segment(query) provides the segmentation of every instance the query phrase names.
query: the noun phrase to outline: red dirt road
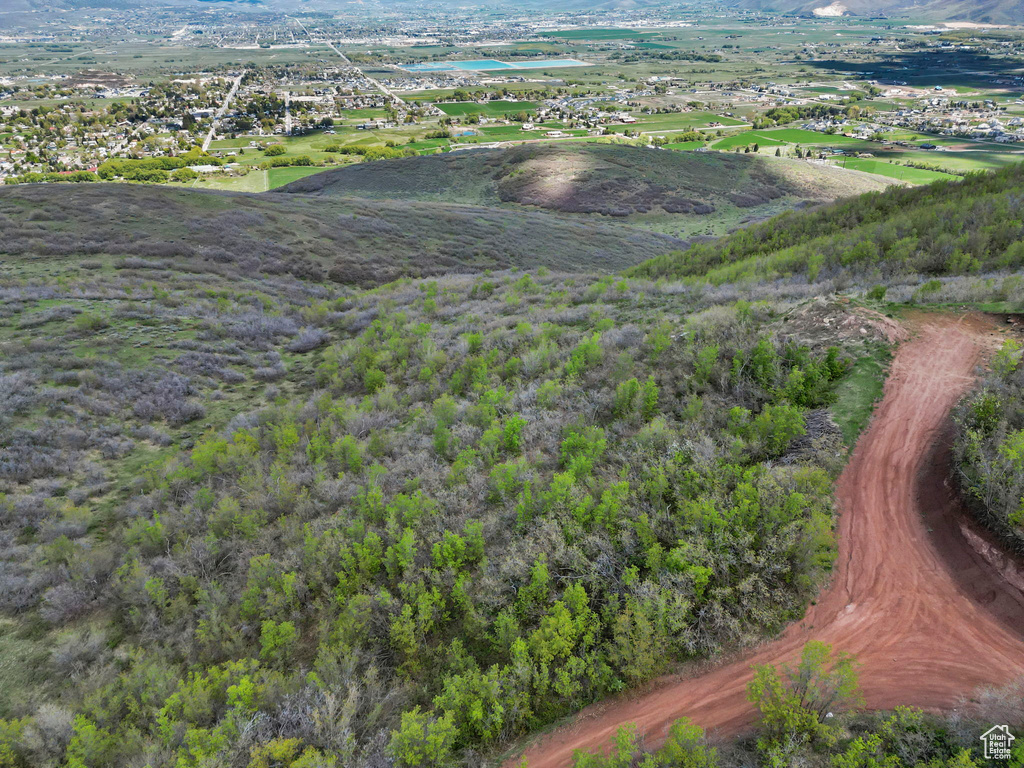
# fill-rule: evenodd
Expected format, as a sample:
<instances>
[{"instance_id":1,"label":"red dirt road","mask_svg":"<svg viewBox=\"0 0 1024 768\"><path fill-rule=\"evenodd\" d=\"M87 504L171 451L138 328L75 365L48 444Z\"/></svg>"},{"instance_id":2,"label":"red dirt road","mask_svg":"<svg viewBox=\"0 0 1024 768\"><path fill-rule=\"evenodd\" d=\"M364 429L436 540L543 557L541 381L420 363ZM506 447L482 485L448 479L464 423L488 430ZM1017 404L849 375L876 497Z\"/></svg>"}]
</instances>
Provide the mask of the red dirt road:
<instances>
[{"instance_id":1,"label":"red dirt road","mask_svg":"<svg viewBox=\"0 0 1024 768\"><path fill-rule=\"evenodd\" d=\"M568 724L532 743L525 753L530 768L566 768L575 749L596 750L606 746L620 724L635 722L650 744L660 744L673 720L686 715L714 735L736 735L752 723L755 713L745 697L745 687L752 675L751 665L792 661L807 640L820 640L857 655L862 664L860 681L867 707L881 710L900 704L947 710L962 696L983 685L1003 684L1024 673L1024 595L1007 583L966 542L959 526L965 524L949 485L949 411L972 384L975 367L1000 339L994 320L970 314L964 317L924 316L911 323L914 338L900 346L874 418L837 484L839 555L832 584L809 609L804 619L788 628L782 636L721 665L659 680L651 690L602 702L584 709ZM505 763L507 768L520 765L521 756Z\"/></svg>"}]
</instances>

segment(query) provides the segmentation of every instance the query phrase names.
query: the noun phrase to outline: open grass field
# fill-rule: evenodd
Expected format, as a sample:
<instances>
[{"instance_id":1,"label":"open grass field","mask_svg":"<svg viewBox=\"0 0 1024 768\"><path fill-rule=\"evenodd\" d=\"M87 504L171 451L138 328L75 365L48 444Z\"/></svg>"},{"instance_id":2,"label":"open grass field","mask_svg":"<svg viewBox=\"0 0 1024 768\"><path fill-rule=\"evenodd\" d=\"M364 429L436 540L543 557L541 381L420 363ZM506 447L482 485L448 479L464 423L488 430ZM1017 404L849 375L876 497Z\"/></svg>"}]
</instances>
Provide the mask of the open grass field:
<instances>
[{"instance_id":1,"label":"open grass field","mask_svg":"<svg viewBox=\"0 0 1024 768\"><path fill-rule=\"evenodd\" d=\"M746 123L741 120L708 112L698 111L694 112L643 114L636 115L637 122L628 127L648 133L663 131L682 131L708 127L713 123L718 123L724 126L742 126Z\"/></svg>"},{"instance_id":2,"label":"open grass field","mask_svg":"<svg viewBox=\"0 0 1024 768\"><path fill-rule=\"evenodd\" d=\"M560 30L541 33L541 36L567 40L582 41L590 40L594 41L619 40L635 40L656 37L660 33L652 32L647 32L635 29L619 28L587 28L581 29Z\"/></svg>"},{"instance_id":3,"label":"open grass field","mask_svg":"<svg viewBox=\"0 0 1024 768\"><path fill-rule=\"evenodd\" d=\"M820 132L793 128L783 128L779 129L764 129L744 131L727 136L713 143L713 149L726 150L757 144L762 147L798 146L803 147L834 148L849 151L855 150L869 152L875 152L881 148L881 144L838 134L828 134Z\"/></svg>"},{"instance_id":4,"label":"open grass field","mask_svg":"<svg viewBox=\"0 0 1024 768\"><path fill-rule=\"evenodd\" d=\"M190 187L199 190L214 190L253 193L266 192L269 188L268 171L254 168L244 175L231 175L215 174L202 177L196 180Z\"/></svg>"},{"instance_id":5,"label":"open grass field","mask_svg":"<svg viewBox=\"0 0 1024 768\"><path fill-rule=\"evenodd\" d=\"M495 100L481 104L476 102L442 102L435 105L449 116L464 116L474 114L479 114L487 116L501 116L509 113L528 112L534 112L539 108L537 104L530 102Z\"/></svg>"},{"instance_id":6,"label":"open grass field","mask_svg":"<svg viewBox=\"0 0 1024 768\"><path fill-rule=\"evenodd\" d=\"M353 121L358 122L381 119L385 118L387 114L386 110L379 108L358 108L354 109L344 109L339 112L339 119L346 121Z\"/></svg>"},{"instance_id":7,"label":"open grass field","mask_svg":"<svg viewBox=\"0 0 1024 768\"><path fill-rule=\"evenodd\" d=\"M757 131L744 131L724 138L714 142L713 147L718 150L723 150L732 149L736 147L746 147L756 144L767 147L772 146L787 146L787 142L766 136L763 132Z\"/></svg>"},{"instance_id":8,"label":"open grass field","mask_svg":"<svg viewBox=\"0 0 1024 768\"><path fill-rule=\"evenodd\" d=\"M320 167L282 167L280 168L272 168L267 171L260 173L267 173L267 179L268 189L275 189L302 178L321 172L326 170Z\"/></svg>"},{"instance_id":9,"label":"open grass field","mask_svg":"<svg viewBox=\"0 0 1024 768\"><path fill-rule=\"evenodd\" d=\"M954 175L923 169L903 166L881 160L866 158L847 158L838 162L841 167L884 176L907 182L918 184L923 184L942 179L956 179Z\"/></svg>"},{"instance_id":10,"label":"open grass field","mask_svg":"<svg viewBox=\"0 0 1024 768\"><path fill-rule=\"evenodd\" d=\"M987 145L979 143L978 147L966 149L936 151L914 150L895 150L889 149L871 150L877 157L885 159L911 161L932 165L951 171L967 172L993 170L1024 162L1024 148L1014 150L1003 145Z\"/></svg>"}]
</instances>

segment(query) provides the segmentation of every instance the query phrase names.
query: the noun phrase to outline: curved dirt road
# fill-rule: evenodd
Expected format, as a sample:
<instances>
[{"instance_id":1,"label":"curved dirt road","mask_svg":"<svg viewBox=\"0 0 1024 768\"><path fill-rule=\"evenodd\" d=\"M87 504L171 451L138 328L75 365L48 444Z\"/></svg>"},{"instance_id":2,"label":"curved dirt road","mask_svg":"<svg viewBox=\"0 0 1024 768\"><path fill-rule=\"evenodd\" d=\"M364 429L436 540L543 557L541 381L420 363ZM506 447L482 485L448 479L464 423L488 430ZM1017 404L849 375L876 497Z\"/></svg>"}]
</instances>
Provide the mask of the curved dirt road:
<instances>
[{"instance_id":1,"label":"curved dirt road","mask_svg":"<svg viewBox=\"0 0 1024 768\"><path fill-rule=\"evenodd\" d=\"M582 710L570 723L532 743L525 753L530 768L566 768L575 749L597 750L606 745L620 724L635 722L650 744L660 744L673 720L686 715L715 735L733 735L752 723L755 714L744 696L752 665L793 660L807 640L818 639L859 656L861 686L868 708L885 709L899 704L948 709L978 686L1005 683L1024 673L1024 595L1010 586L967 545L959 528L964 522L949 488L949 411L971 384L976 365L1001 337L992 319L971 315L962 317L926 316L911 323L916 336L899 348L876 415L837 484L839 555L832 584L804 616L779 638L722 665L692 675L663 678L649 691L602 702ZM519 766L520 757L505 764Z\"/></svg>"}]
</instances>

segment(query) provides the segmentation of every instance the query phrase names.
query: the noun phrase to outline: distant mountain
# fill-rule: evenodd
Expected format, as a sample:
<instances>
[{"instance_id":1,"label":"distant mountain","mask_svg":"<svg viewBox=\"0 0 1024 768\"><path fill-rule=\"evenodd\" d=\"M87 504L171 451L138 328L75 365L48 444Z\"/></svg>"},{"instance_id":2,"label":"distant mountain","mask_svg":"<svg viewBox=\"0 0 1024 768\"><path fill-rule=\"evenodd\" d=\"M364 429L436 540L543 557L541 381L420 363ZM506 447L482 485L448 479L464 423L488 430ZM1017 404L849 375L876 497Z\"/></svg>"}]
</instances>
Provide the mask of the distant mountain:
<instances>
[{"instance_id":1,"label":"distant mountain","mask_svg":"<svg viewBox=\"0 0 1024 768\"><path fill-rule=\"evenodd\" d=\"M996 24L1024 24L1024 0L899 0L739 0L734 6L752 10L819 17L840 16L885 16Z\"/></svg>"}]
</instances>

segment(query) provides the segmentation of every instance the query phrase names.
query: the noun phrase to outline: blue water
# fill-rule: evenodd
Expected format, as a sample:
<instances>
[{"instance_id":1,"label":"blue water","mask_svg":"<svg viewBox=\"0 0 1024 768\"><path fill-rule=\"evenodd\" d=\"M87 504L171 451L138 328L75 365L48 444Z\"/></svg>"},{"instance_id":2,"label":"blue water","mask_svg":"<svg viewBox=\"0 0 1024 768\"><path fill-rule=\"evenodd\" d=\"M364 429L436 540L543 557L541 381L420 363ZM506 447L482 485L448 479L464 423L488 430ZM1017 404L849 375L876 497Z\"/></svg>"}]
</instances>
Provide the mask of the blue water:
<instances>
[{"instance_id":1,"label":"blue water","mask_svg":"<svg viewBox=\"0 0 1024 768\"><path fill-rule=\"evenodd\" d=\"M421 64L415 64L405 65L403 68L408 71L413 72L426 72L449 71L456 69L452 65L444 63L442 64L433 64L423 63Z\"/></svg>"},{"instance_id":2,"label":"blue water","mask_svg":"<svg viewBox=\"0 0 1024 768\"><path fill-rule=\"evenodd\" d=\"M553 68L563 66L590 66L583 62L571 59L555 60L530 60L510 63L487 59L489 60L474 60L413 64L405 65L403 69L412 72L473 71L488 71L545 68Z\"/></svg>"},{"instance_id":3,"label":"blue water","mask_svg":"<svg viewBox=\"0 0 1024 768\"><path fill-rule=\"evenodd\" d=\"M512 68L513 65L495 60L469 60L467 61L460 61L452 62L455 67L465 70L492 70Z\"/></svg>"}]
</instances>

